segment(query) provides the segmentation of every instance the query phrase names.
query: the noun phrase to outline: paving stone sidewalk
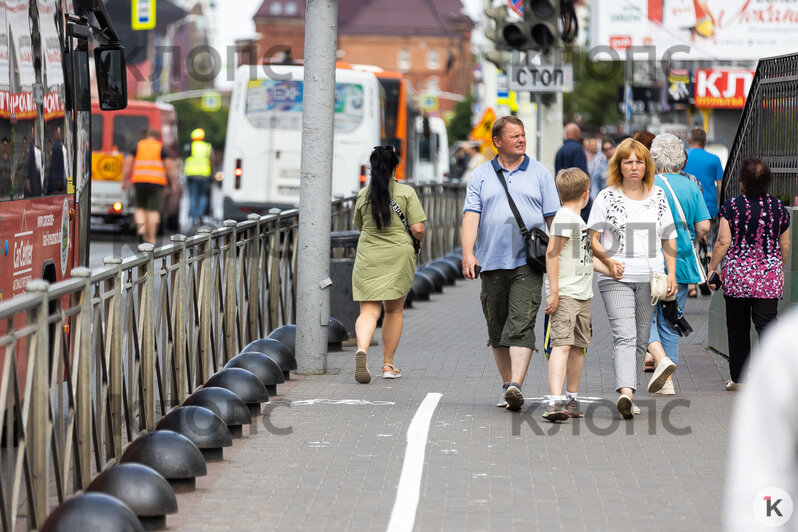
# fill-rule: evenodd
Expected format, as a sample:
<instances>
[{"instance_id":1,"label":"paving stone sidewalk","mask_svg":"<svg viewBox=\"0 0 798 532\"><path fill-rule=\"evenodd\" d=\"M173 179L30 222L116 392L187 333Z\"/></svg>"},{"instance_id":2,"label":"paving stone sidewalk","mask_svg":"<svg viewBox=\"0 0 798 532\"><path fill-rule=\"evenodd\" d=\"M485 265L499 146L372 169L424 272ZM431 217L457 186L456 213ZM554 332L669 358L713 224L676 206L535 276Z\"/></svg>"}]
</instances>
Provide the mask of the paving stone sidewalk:
<instances>
[{"instance_id":1,"label":"paving stone sidewalk","mask_svg":"<svg viewBox=\"0 0 798 532\"><path fill-rule=\"evenodd\" d=\"M277 389L282 394L267 408L270 412L254 434L245 440L185 504L181 497L181 514L169 518L169 528L187 530L386 530L391 514L404 457L407 429L420 403L430 391L444 394L431 420L415 530L647 530L719 530L730 411L735 397L722 386L729 373L724 359L704 349L709 298L688 299L686 316L696 332L682 341L674 397L653 396L644 391L648 374L640 373L636 400L642 409L641 415L626 423L615 410L614 371L610 353L611 337L603 303L598 293L592 304L594 339L586 360L580 395L594 400L583 404L587 417L555 425L542 421L542 397L547 391L545 358L536 352L523 390L527 401L522 413L511 413L495 406L501 386L493 359L486 345L486 329L479 305L479 282L462 281L405 312L404 334L395 361L404 373L400 380L373 379L370 385L357 385L353 379L354 348L329 355L329 375L305 377ZM370 370L376 376L383 358L379 345L370 351ZM542 311L537 328L542 339Z\"/></svg>"}]
</instances>

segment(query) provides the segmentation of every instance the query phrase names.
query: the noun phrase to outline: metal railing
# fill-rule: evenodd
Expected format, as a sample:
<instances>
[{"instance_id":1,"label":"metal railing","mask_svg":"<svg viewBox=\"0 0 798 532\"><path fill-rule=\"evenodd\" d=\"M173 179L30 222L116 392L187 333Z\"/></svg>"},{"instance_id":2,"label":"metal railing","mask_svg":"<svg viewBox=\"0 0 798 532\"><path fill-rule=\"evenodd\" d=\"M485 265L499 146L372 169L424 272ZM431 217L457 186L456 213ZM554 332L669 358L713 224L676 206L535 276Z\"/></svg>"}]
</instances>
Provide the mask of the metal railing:
<instances>
[{"instance_id":1,"label":"metal railing","mask_svg":"<svg viewBox=\"0 0 798 532\"><path fill-rule=\"evenodd\" d=\"M196 236L173 235L168 245L155 249L147 243L139 246L137 255L123 259L107 258L100 269L75 268L68 280L52 285L40 280L29 283L26 294L0 304L0 522L5 530L40 528L53 506L86 487L95 475L118 462L125 444L147 431L249 343L281 325L295 322L298 225L298 210L263 216L253 214L244 222L226 221L220 229L201 228ZM429 258L441 256L457 245L464 193L463 185L419 185L418 192L429 219L425 250ZM332 202L332 229L350 230L355 197Z\"/></svg>"},{"instance_id":2,"label":"metal railing","mask_svg":"<svg viewBox=\"0 0 798 532\"><path fill-rule=\"evenodd\" d=\"M794 198L798 197L798 54L763 59L759 61L724 172L721 193L721 202L740 194L739 167L745 158L759 157L770 166L773 178L770 192L788 206L794 205Z\"/></svg>"}]
</instances>

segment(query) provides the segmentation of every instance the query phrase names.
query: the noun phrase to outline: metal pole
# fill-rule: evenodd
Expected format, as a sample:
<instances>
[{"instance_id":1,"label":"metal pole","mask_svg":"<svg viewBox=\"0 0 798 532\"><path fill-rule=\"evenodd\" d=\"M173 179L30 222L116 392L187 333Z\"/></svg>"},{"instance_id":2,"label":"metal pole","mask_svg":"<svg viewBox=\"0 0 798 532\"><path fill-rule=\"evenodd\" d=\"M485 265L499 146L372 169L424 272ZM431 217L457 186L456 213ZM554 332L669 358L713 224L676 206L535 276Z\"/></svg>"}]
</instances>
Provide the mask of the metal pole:
<instances>
[{"instance_id":1,"label":"metal pole","mask_svg":"<svg viewBox=\"0 0 798 532\"><path fill-rule=\"evenodd\" d=\"M633 111L632 107L633 103L633 97L631 85L633 74L633 56L628 50L626 54L625 71L624 98L625 130L626 135L632 135L632 115Z\"/></svg>"},{"instance_id":2,"label":"metal pole","mask_svg":"<svg viewBox=\"0 0 798 532\"><path fill-rule=\"evenodd\" d=\"M308 0L306 6L305 59L305 72L303 92L302 144L299 229L296 356L299 374L324 374L327 368L327 329L329 322L329 272L331 213L335 66L337 43L337 0Z\"/></svg>"}]
</instances>

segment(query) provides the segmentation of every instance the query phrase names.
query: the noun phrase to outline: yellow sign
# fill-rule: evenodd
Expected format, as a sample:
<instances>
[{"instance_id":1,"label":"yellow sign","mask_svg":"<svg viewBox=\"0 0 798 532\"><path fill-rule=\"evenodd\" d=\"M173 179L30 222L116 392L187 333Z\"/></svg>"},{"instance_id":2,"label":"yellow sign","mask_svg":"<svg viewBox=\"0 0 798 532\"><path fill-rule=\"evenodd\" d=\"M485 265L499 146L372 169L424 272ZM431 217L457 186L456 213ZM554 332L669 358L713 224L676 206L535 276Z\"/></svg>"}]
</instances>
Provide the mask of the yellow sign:
<instances>
[{"instance_id":1,"label":"yellow sign","mask_svg":"<svg viewBox=\"0 0 798 532\"><path fill-rule=\"evenodd\" d=\"M119 153L111 154L92 152L92 179L96 180L111 181L120 181L122 176L123 156Z\"/></svg>"},{"instance_id":2,"label":"yellow sign","mask_svg":"<svg viewBox=\"0 0 798 532\"><path fill-rule=\"evenodd\" d=\"M487 108L483 114L479 121L469 134L470 139L475 140L492 141L492 127L496 117L495 113L492 108Z\"/></svg>"},{"instance_id":3,"label":"yellow sign","mask_svg":"<svg viewBox=\"0 0 798 532\"><path fill-rule=\"evenodd\" d=\"M423 110L429 112L433 112L438 111L439 107L439 100L437 95L431 94L422 94L420 98L421 106Z\"/></svg>"},{"instance_id":4,"label":"yellow sign","mask_svg":"<svg viewBox=\"0 0 798 532\"><path fill-rule=\"evenodd\" d=\"M156 0L131 0L131 7L132 11L131 16L131 28L134 30L150 30L155 28L156 24Z\"/></svg>"}]
</instances>

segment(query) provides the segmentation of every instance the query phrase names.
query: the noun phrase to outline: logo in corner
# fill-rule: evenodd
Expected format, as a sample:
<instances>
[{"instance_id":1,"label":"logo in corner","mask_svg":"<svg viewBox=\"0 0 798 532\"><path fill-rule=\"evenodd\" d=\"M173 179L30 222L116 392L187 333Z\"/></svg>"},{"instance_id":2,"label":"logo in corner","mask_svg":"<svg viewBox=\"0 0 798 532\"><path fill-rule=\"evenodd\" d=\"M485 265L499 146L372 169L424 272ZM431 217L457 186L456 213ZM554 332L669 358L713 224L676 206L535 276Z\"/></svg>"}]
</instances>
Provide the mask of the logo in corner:
<instances>
[{"instance_id":1,"label":"logo in corner","mask_svg":"<svg viewBox=\"0 0 798 532\"><path fill-rule=\"evenodd\" d=\"M771 487L760 491L753 500L753 508L754 514L758 522L767 527L775 528L785 525L791 518L793 511L793 503L791 497L785 490L775 487Z\"/></svg>"}]
</instances>

